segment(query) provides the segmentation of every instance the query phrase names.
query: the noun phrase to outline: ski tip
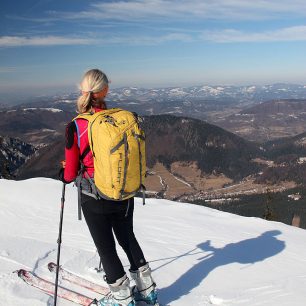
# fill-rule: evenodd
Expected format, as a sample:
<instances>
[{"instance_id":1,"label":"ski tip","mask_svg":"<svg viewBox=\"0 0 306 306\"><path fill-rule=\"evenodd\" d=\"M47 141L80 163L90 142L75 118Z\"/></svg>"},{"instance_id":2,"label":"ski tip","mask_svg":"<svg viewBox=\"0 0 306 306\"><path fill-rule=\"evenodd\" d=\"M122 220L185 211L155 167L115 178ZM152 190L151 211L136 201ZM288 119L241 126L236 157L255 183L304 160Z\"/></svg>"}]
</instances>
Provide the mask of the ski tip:
<instances>
[{"instance_id":1,"label":"ski tip","mask_svg":"<svg viewBox=\"0 0 306 306\"><path fill-rule=\"evenodd\" d=\"M57 265L55 263L51 262L49 263L48 264L48 268L50 272L53 272L56 268Z\"/></svg>"},{"instance_id":2,"label":"ski tip","mask_svg":"<svg viewBox=\"0 0 306 306\"><path fill-rule=\"evenodd\" d=\"M17 274L19 275L17 276L25 276L26 275L26 271L24 269L20 269Z\"/></svg>"},{"instance_id":3,"label":"ski tip","mask_svg":"<svg viewBox=\"0 0 306 306\"><path fill-rule=\"evenodd\" d=\"M19 276L17 277L22 277L20 278L27 276L28 273L29 272L23 269L20 269L12 272L15 273Z\"/></svg>"}]
</instances>

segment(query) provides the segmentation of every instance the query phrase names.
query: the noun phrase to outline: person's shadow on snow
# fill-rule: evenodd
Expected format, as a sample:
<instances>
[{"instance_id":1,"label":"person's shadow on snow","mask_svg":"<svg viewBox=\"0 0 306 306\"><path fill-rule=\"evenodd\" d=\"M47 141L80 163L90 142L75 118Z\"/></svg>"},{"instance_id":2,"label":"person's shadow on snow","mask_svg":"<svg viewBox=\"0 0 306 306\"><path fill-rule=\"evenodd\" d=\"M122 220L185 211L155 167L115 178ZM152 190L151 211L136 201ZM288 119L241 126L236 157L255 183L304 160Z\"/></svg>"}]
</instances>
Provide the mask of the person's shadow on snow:
<instances>
[{"instance_id":1,"label":"person's shadow on snow","mask_svg":"<svg viewBox=\"0 0 306 306\"><path fill-rule=\"evenodd\" d=\"M285 249L285 242L277 239L276 236L282 233L276 229L271 231L268 231L257 237L234 243L228 244L222 248L216 248L212 246L210 240L197 245L198 248L211 253L199 259L199 262L192 267L178 278L174 283L167 287L159 289L160 300L164 303L169 303L180 298L182 296L188 294L191 290L199 285L208 275L212 271L216 268L225 265L233 263L252 264L262 261L279 253Z\"/></svg>"}]
</instances>

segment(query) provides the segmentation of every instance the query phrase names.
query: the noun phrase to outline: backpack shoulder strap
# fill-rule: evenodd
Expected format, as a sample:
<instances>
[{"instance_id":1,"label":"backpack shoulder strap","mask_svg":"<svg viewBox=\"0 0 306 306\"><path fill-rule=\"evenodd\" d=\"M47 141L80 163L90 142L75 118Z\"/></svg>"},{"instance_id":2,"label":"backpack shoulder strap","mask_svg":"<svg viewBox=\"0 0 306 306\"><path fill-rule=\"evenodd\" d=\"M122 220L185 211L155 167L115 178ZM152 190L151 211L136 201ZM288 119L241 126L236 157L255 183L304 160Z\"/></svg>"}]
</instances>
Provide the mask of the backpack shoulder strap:
<instances>
[{"instance_id":1,"label":"backpack shoulder strap","mask_svg":"<svg viewBox=\"0 0 306 306\"><path fill-rule=\"evenodd\" d=\"M74 122L76 127L77 138L78 142L78 146L80 149L80 139L82 135L80 134L80 130L79 126L77 122L77 119L84 119L88 121L90 120L90 116L93 114L90 113L83 113L85 114L80 114L74 118L73 117L72 122Z\"/></svg>"},{"instance_id":2,"label":"backpack shoulder strap","mask_svg":"<svg viewBox=\"0 0 306 306\"><path fill-rule=\"evenodd\" d=\"M80 140L82 135L81 135L79 127L76 119L84 119L88 121L89 121L90 117L93 114L89 113L83 113L85 114L80 114L72 120L74 123L76 127L76 130L78 142L78 146L80 149ZM80 156L80 157L81 163L85 157L90 151L90 146L88 145ZM87 132L87 129L86 130Z\"/></svg>"}]
</instances>

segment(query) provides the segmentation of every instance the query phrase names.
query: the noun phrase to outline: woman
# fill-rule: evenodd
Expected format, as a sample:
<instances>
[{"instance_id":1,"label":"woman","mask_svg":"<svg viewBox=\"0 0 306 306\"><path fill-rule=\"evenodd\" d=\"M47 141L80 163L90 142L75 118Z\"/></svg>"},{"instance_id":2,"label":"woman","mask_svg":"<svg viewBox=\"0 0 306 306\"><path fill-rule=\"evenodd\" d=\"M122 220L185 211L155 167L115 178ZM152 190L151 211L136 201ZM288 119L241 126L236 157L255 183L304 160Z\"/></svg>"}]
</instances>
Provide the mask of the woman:
<instances>
[{"instance_id":1,"label":"woman","mask_svg":"<svg viewBox=\"0 0 306 306\"><path fill-rule=\"evenodd\" d=\"M116 306L134 306L136 301L141 300L153 305L157 302L156 286L152 278L150 268L136 239L133 230L133 221L134 199L119 201L112 201L99 198L96 194L87 178L94 178L94 166L92 153L87 149L89 145L87 129L88 125L88 121L82 118L78 118L67 125L66 132L65 164L60 174L61 180L66 184L78 179L78 187L81 194L81 203L83 214L102 261L103 268L105 272L105 277L110 289L110 294L99 301L99 305ZM77 102L77 109L80 114L91 112L91 113L102 112L107 108L104 100L108 92L108 80L106 75L101 71L97 69L92 69L85 73L80 85L82 93ZM136 287L132 289L128 278L116 251L115 244L114 234L119 244L125 252L130 263L130 275L135 281ZM85 169L86 175L80 169L81 163Z\"/></svg>"}]
</instances>

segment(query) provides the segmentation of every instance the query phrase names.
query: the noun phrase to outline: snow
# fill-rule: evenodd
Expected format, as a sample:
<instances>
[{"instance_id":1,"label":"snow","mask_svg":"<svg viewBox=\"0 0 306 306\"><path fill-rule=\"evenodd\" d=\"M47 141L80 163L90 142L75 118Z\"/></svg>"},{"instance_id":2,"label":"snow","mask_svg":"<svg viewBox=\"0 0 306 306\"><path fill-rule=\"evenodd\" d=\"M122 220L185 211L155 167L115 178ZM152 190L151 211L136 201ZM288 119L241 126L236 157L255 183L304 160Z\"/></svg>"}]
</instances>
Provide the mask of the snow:
<instances>
[{"instance_id":1,"label":"snow","mask_svg":"<svg viewBox=\"0 0 306 306\"><path fill-rule=\"evenodd\" d=\"M45 110L55 113L60 112L64 112L60 109L52 108L40 108L41 110Z\"/></svg>"},{"instance_id":2,"label":"snow","mask_svg":"<svg viewBox=\"0 0 306 306\"><path fill-rule=\"evenodd\" d=\"M54 113L63 112L61 109L51 108L24 108L23 111L27 111L38 110L42 110L49 111Z\"/></svg>"},{"instance_id":3,"label":"snow","mask_svg":"<svg viewBox=\"0 0 306 306\"><path fill-rule=\"evenodd\" d=\"M251 86L246 88L246 92L250 93L254 93L256 90L256 86Z\"/></svg>"},{"instance_id":4,"label":"snow","mask_svg":"<svg viewBox=\"0 0 306 306\"><path fill-rule=\"evenodd\" d=\"M214 88L210 86L205 86L207 85L203 86L203 87L199 89L199 93L200 92L202 91L207 92L212 95L217 95L223 93L224 89L223 87L218 86L215 88Z\"/></svg>"},{"instance_id":5,"label":"snow","mask_svg":"<svg viewBox=\"0 0 306 306\"><path fill-rule=\"evenodd\" d=\"M270 222L256 218L247 218L199 206L165 200L147 199L147 204L143 206L140 199L136 199L134 228L137 237L151 266L159 291L160 302L174 306L196 305L291 306L305 305L306 291L306 231L275 222ZM23 181L0 180L0 305L13 306L33 306L52 305L53 298L33 288L28 286L12 272L21 268L26 268L41 276L50 280L55 279L46 268L47 262L56 261L58 228L62 182L42 177ZM76 188L71 185L67 185L64 218L61 263L66 268L91 280L103 283L102 274L95 272L94 268L98 267L99 259L85 222L77 220L77 197ZM129 267L128 262L122 250L118 247L119 254L127 271ZM72 303L60 299L58 305L68 306Z\"/></svg>"},{"instance_id":6,"label":"snow","mask_svg":"<svg viewBox=\"0 0 306 306\"><path fill-rule=\"evenodd\" d=\"M75 103L75 100L73 99L62 99L56 102L57 103L69 103L67 104L71 103Z\"/></svg>"},{"instance_id":7,"label":"snow","mask_svg":"<svg viewBox=\"0 0 306 306\"><path fill-rule=\"evenodd\" d=\"M23 111L26 111L37 110L37 108L24 108Z\"/></svg>"},{"instance_id":8,"label":"snow","mask_svg":"<svg viewBox=\"0 0 306 306\"><path fill-rule=\"evenodd\" d=\"M192 187L191 184L190 184L184 180L172 174L171 174L173 178L182 183L188 186L188 187Z\"/></svg>"},{"instance_id":9,"label":"snow","mask_svg":"<svg viewBox=\"0 0 306 306\"><path fill-rule=\"evenodd\" d=\"M188 94L181 88L174 88L170 90L169 93L170 96L182 96Z\"/></svg>"}]
</instances>

